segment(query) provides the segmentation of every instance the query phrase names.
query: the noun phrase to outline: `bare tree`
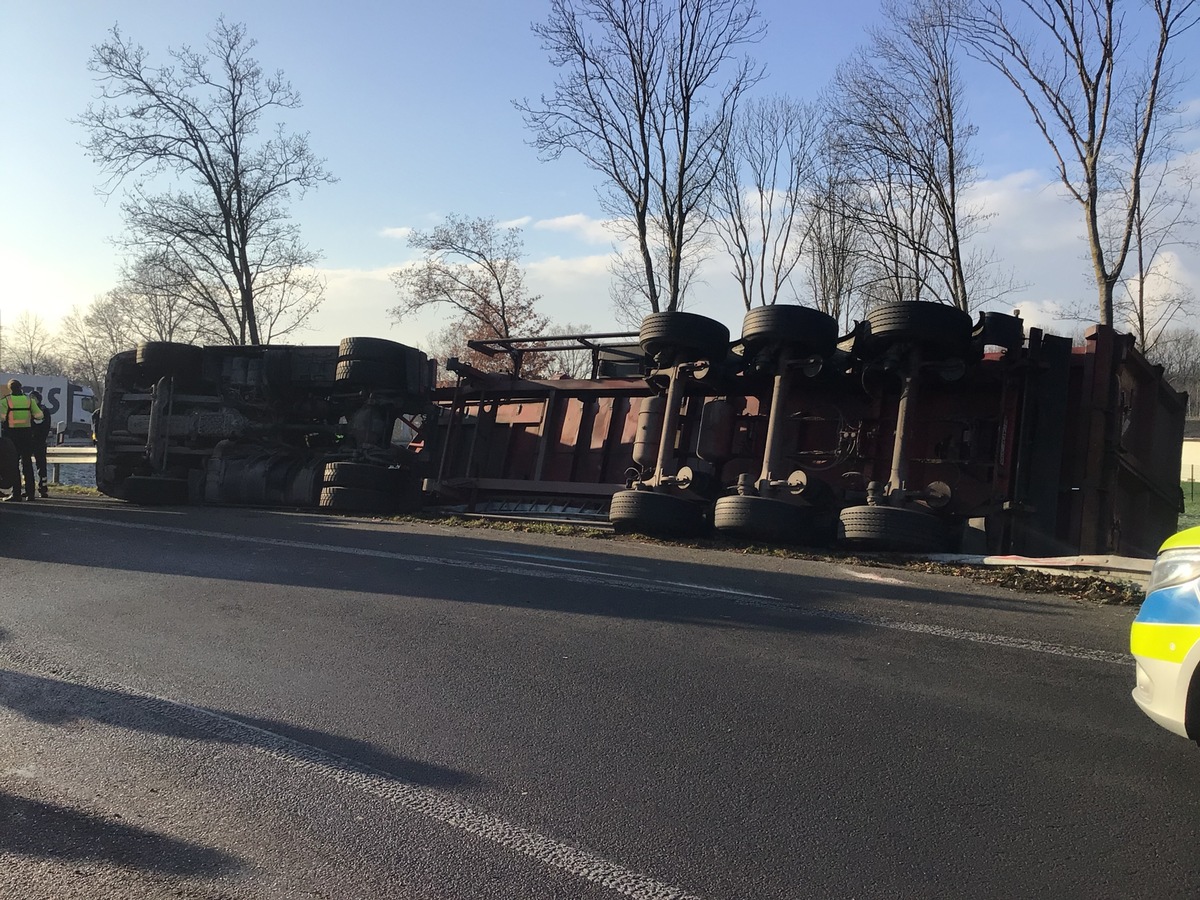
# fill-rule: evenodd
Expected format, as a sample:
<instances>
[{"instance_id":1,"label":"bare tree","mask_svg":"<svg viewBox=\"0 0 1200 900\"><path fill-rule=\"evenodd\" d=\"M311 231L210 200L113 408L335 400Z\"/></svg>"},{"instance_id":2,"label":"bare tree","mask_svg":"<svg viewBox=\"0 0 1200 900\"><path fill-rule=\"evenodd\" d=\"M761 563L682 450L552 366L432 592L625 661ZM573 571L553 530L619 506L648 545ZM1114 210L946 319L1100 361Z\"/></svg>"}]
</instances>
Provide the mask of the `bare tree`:
<instances>
[{"instance_id":1,"label":"bare tree","mask_svg":"<svg viewBox=\"0 0 1200 900\"><path fill-rule=\"evenodd\" d=\"M1093 275L1098 289L1098 316L1102 325L1114 325L1114 290L1120 281L1134 240L1146 173L1157 133L1161 137L1160 119L1173 117L1179 78L1168 53L1177 38L1195 25L1200 13L1196 0L1145 0L1134 5L1113 0L976 0L961 24L973 53L996 69L1018 92L1051 150L1059 179L1082 210ZM1127 36L1126 21L1136 7L1134 27ZM1138 43L1142 32L1150 39Z\"/></svg>"},{"instance_id":2,"label":"bare tree","mask_svg":"<svg viewBox=\"0 0 1200 900\"><path fill-rule=\"evenodd\" d=\"M211 318L225 340L233 344L264 343L299 328L320 304L324 286L309 270L320 256L301 243L298 227L288 219L291 197L333 179L309 148L307 135L289 134L278 121L270 137L259 136L272 117L300 106L300 96L280 72L267 76L251 54L256 42L247 37L245 27L220 18L201 53L185 47L168 51L173 64L155 68L144 49L113 28L107 41L95 47L88 65L99 83L99 99L76 121L89 131L88 154L108 176L101 189L107 193L127 184L123 206L128 234L121 240L135 257L156 257L160 270L168 272L181 297ZM171 175L191 186L155 192L160 175Z\"/></svg>"},{"instance_id":3,"label":"bare tree","mask_svg":"<svg viewBox=\"0 0 1200 900\"><path fill-rule=\"evenodd\" d=\"M936 292L932 276L933 260L922 250L933 241L933 213L931 199L916 175L905 166L886 156L871 158L869 171L864 169L861 159L857 161L855 178L860 205L853 213L861 226L863 255L859 267L860 278L858 287L866 307L893 302L932 300Z\"/></svg>"},{"instance_id":4,"label":"bare tree","mask_svg":"<svg viewBox=\"0 0 1200 900\"><path fill-rule=\"evenodd\" d=\"M58 342L68 366L76 377L94 386L102 384L110 358L118 352L130 349L140 341L162 341L197 343L221 339L223 334L214 330L211 321L179 294L173 285L170 274L158 266L156 258L140 258L126 265L119 285L96 299L85 308L74 307L59 325Z\"/></svg>"},{"instance_id":5,"label":"bare tree","mask_svg":"<svg viewBox=\"0 0 1200 900\"><path fill-rule=\"evenodd\" d=\"M123 321L114 321L107 315L112 309L102 296L87 308L73 307L60 323L58 341L73 378L87 384L100 394L105 378L109 361L116 353L129 349L130 343L126 338Z\"/></svg>"},{"instance_id":6,"label":"bare tree","mask_svg":"<svg viewBox=\"0 0 1200 900\"><path fill-rule=\"evenodd\" d=\"M737 113L729 129L730 145L717 172L713 229L729 254L747 312L755 305L773 305L785 289L802 257L807 232L805 187L813 181L820 146L821 122L817 107L783 97L752 100Z\"/></svg>"},{"instance_id":7,"label":"bare tree","mask_svg":"<svg viewBox=\"0 0 1200 900\"><path fill-rule=\"evenodd\" d=\"M550 367L551 373L574 379L587 379L593 376L593 351L585 349L575 349L554 353ZM567 323L551 325L552 330L558 335L587 335L592 332L591 326L584 324Z\"/></svg>"},{"instance_id":8,"label":"bare tree","mask_svg":"<svg viewBox=\"0 0 1200 900\"><path fill-rule=\"evenodd\" d=\"M840 68L835 79L836 99L832 105L842 149L862 187L860 195L870 201L860 212L875 245L874 259L879 269L875 290L880 299L915 299L926 294L967 311L979 304L971 279L980 280L986 267L969 265L966 243L979 229L983 216L965 204L964 196L976 179L969 145L977 129L967 120L955 22L960 0L890 0L883 6L888 27L871 29L871 43Z\"/></svg>"},{"instance_id":9,"label":"bare tree","mask_svg":"<svg viewBox=\"0 0 1200 900\"><path fill-rule=\"evenodd\" d=\"M2 363L8 370L31 375L65 375L63 358L53 351L57 343L41 317L27 311L20 314L13 325L9 327L4 346L5 355Z\"/></svg>"},{"instance_id":10,"label":"bare tree","mask_svg":"<svg viewBox=\"0 0 1200 900\"><path fill-rule=\"evenodd\" d=\"M1196 418L1200 413L1196 405L1200 402L1200 333L1190 328L1173 328L1164 330L1154 344L1146 353L1148 359L1163 367L1166 380L1177 390L1188 392L1189 398L1188 418Z\"/></svg>"},{"instance_id":11,"label":"bare tree","mask_svg":"<svg viewBox=\"0 0 1200 900\"><path fill-rule=\"evenodd\" d=\"M649 310L646 284L644 258L640 251L627 248L616 254L610 265L611 279L609 289L615 319L621 326L637 330ZM707 251L701 242L693 241L684 247L678 273L679 299L675 309L684 309L689 289L698 276L700 266ZM657 271L666 271L666 251L660 247L655 250L654 258Z\"/></svg>"},{"instance_id":12,"label":"bare tree","mask_svg":"<svg viewBox=\"0 0 1200 900\"><path fill-rule=\"evenodd\" d=\"M863 205L859 189L827 142L823 153L824 161L807 194L809 237L805 244L809 293L813 305L833 317L847 332L863 306L860 288L865 259L863 226L856 213Z\"/></svg>"},{"instance_id":13,"label":"bare tree","mask_svg":"<svg viewBox=\"0 0 1200 900\"><path fill-rule=\"evenodd\" d=\"M527 294L520 262L524 247L518 228L502 228L491 218L468 219L450 214L444 223L427 232L415 231L409 235L408 246L423 251L422 261L394 272L390 276L402 299L388 313L398 322L415 313L436 306L447 306L456 313L453 326L433 340L443 350L447 344L466 354L472 364L486 371L504 370L508 358L488 357L466 349L466 341L527 337L543 332L549 320L535 311L539 296ZM526 371L537 370L539 363L535 353L526 358Z\"/></svg>"},{"instance_id":14,"label":"bare tree","mask_svg":"<svg viewBox=\"0 0 1200 900\"><path fill-rule=\"evenodd\" d=\"M1143 178L1133 217L1131 263L1114 290L1114 315L1117 322L1134 334L1143 352L1150 352L1158 340L1193 303L1194 295L1173 277L1169 264L1172 249L1185 247L1194 249L1196 242L1186 238L1196 223L1191 211L1191 198L1195 182L1194 173L1185 161L1171 155L1169 149L1178 133L1176 118L1169 128L1157 128L1147 153L1152 162Z\"/></svg>"},{"instance_id":15,"label":"bare tree","mask_svg":"<svg viewBox=\"0 0 1200 900\"><path fill-rule=\"evenodd\" d=\"M227 331L202 309L191 302L190 287L179 280L178 273L171 268L169 260L160 255L138 257L124 266L120 283L105 296L103 304L94 304L96 316L101 317L103 324L121 322L123 332L128 335L131 343L139 341L161 341L191 343L205 341L217 342L228 337Z\"/></svg>"},{"instance_id":16,"label":"bare tree","mask_svg":"<svg viewBox=\"0 0 1200 900\"><path fill-rule=\"evenodd\" d=\"M734 56L742 48L758 40L764 32L754 0L551 0L548 19L533 28L561 74L553 93L534 105L527 100L516 103L534 137L533 144L545 158L553 159L570 149L606 180L599 196L623 238L630 239L637 270L625 266L617 283L626 287L626 305L639 296L645 311L679 310L688 280L688 247L702 241L714 181L726 144L724 133L743 93L758 80L761 71L748 59Z\"/></svg>"}]
</instances>

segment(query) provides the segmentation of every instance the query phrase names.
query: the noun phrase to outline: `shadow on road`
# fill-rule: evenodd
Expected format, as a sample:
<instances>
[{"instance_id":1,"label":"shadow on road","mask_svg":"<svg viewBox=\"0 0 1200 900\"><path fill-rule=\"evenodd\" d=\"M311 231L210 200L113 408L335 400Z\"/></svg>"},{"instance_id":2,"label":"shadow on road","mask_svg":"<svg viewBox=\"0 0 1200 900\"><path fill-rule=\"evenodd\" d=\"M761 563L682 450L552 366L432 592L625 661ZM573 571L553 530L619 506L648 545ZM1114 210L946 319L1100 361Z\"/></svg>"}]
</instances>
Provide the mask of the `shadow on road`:
<instances>
[{"instance_id":1,"label":"shadow on road","mask_svg":"<svg viewBox=\"0 0 1200 900\"><path fill-rule=\"evenodd\" d=\"M852 623L815 623L813 619L736 601L739 594L776 597L795 608L858 609L863 594L882 600L1018 612L1036 616L1062 615L1062 606L1016 594L1010 599L989 592L956 590L962 580L944 579L940 586L924 578L906 584L904 577L847 578L843 573L852 564L813 564L810 573L780 572L772 559L764 556L761 568L725 566L721 558L738 559L740 555L728 550L673 553L641 556L580 547L565 548L497 539L460 529L455 533L439 527L425 530L294 513L218 508L155 509L119 506L97 510L102 519L65 505L38 522L62 536L53 542L33 531L25 541L19 531L10 550L25 561L63 562L58 544L71 544L71 564L112 570L301 587L339 595L368 594L441 599L462 603L520 607L585 615L693 624L724 629L743 628L809 632L859 630ZM87 540L75 541L69 535L72 525L88 528ZM220 614L240 611L221 607Z\"/></svg>"},{"instance_id":2,"label":"shadow on road","mask_svg":"<svg viewBox=\"0 0 1200 900\"><path fill-rule=\"evenodd\" d=\"M27 798L0 788L0 859L7 853L36 858L113 863L123 867L181 876L215 876L238 870L243 866L236 857L215 849L165 836L139 827L117 822L55 804Z\"/></svg>"},{"instance_id":3,"label":"shadow on road","mask_svg":"<svg viewBox=\"0 0 1200 900\"><path fill-rule=\"evenodd\" d=\"M238 716L222 711L194 707L157 698L0 668L0 704L31 720L57 726L88 720L147 733L188 740L213 741L257 749L278 756L307 763L317 762L345 771L381 775L406 783L438 788L476 787L480 783L478 778L462 772L394 755L365 742L273 720Z\"/></svg>"}]
</instances>

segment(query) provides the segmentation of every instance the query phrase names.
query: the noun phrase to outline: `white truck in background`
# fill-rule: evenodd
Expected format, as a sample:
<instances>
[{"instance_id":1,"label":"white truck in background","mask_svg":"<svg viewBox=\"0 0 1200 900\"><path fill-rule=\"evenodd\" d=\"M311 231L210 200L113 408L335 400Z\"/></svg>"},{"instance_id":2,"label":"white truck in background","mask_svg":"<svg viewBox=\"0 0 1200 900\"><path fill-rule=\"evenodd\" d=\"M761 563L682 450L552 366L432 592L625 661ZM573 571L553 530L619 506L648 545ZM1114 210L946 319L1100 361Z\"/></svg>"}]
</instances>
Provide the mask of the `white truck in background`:
<instances>
[{"instance_id":1,"label":"white truck in background","mask_svg":"<svg viewBox=\"0 0 1200 900\"><path fill-rule=\"evenodd\" d=\"M50 444L58 440L53 435L63 435L65 439L77 439L92 440L92 413L96 408L97 403L93 390L61 376L34 375L12 372L0 372L0 397L9 394L8 382L13 379L19 381L26 395L36 390L42 397L41 408L52 420Z\"/></svg>"}]
</instances>

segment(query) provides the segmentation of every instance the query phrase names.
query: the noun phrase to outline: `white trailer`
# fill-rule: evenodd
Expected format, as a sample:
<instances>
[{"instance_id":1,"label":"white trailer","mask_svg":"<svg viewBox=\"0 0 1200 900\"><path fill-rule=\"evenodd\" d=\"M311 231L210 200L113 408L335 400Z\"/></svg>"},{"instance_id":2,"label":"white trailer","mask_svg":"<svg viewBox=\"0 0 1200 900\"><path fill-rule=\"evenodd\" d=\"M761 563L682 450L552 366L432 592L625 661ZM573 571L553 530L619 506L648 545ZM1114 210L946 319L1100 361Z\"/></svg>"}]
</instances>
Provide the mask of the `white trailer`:
<instances>
[{"instance_id":1,"label":"white trailer","mask_svg":"<svg viewBox=\"0 0 1200 900\"><path fill-rule=\"evenodd\" d=\"M13 379L19 381L26 395L36 390L42 397L42 409L51 417L52 433L64 435L68 438L90 439L92 434L92 413L96 407L96 399L91 389L61 376L36 375L13 372L0 372L0 397L8 394L8 382Z\"/></svg>"}]
</instances>

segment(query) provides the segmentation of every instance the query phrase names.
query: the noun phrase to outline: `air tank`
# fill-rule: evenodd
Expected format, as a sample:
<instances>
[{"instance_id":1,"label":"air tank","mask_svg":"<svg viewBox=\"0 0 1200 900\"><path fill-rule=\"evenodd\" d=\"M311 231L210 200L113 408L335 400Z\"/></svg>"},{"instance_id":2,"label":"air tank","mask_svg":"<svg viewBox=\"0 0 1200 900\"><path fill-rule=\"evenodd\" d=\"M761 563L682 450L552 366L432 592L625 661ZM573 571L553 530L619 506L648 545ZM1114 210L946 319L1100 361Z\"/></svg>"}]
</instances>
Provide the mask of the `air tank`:
<instances>
[{"instance_id":1,"label":"air tank","mask_svg":"<svg viewBox=\"0 0 1200 900\"><path fill-rule=\"evenodd\" d=\"M733 403L725 399L711 399L705 403L702 410L700 427L697 444L697 454L701 459L718 464L724 463L733 457L732 447L737 417L739 411Z\"/></svg>"},{"instance_id":2,"label":"air tank","mask_svg":"<svg viewBox=\"0 0 1200 900\"><path fill-rule=\"evenodd\" d=\"M644 470L651 469L656 466L666 406L666 398L662 396L642 397L639 409L633 452L633 460L638 467Z\"/></svg>"}]
</instances>

